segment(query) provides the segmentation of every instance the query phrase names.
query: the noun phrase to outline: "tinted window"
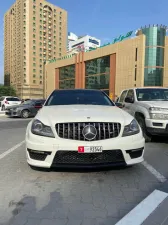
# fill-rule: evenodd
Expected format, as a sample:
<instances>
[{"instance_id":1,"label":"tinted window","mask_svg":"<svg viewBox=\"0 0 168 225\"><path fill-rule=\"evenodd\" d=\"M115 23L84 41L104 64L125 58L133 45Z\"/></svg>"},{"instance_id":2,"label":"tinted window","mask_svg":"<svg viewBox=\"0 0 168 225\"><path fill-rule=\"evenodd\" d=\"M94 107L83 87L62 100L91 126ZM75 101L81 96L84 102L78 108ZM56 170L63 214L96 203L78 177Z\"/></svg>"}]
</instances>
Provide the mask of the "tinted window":
<instances>
[{"instance_id":1,"label":"tinted window","mask_svg":"<svg viewBox=\"0 0 168 225\"><path fill-rule=\"evenodd\" d=\"M25 105L29 104L28 105L34 104L34 101L30 100L26 100L28 101L25 101L21 104Z\"/></svg>"},{"instance_id":2,"label":"tinted window","mask_svg":"<svg viewBox=\"0 0 168 225\"><path fill-rule=\"evenodd\" d=\"M88 105L101 105L110 106L114 106L114 104L103 92L99 91L85 91L82 90L78 91L54 91L49 98L46 103L45 106L58 105L73 105L77 104Z\"/></svg>"},{"instance_id":3,"label":"tinted window","mask_svg":"<svg viewBox=\"0 0 168 225\"><path fill-rule=\"evenodd\" d=\"M120 97L119 102L121 102L122 103L125 99L127 92L127 90L126 90L124 91L123 91Z\"/></svg>"},{"instance_id":4,"label":"tinted window","mask_svg":"<svg viewBox=\"0 0 168 225\"><path fill-rule=\"evenodd\" d=\"M126 97L128 97L134 99L134 91L133 90L129 90Z\"/></svg>"},{"instance_id":5,"label":"tinted window","mask_svg":"<svg viewBox=\"0 0 168 225\"><path fill-rule=\"evenodd\" d=\"M20 99L16 98L12 98L14 97L10 98L6 98L7 101L20 101Z\"/></svg>"},{"instance_id":6,"label":"tinted window","mask_svg":"<svg viewBox=\"0 0 168 225\"><path fill-rule=\"evenodd\" d=\"M160 101L158 100L163 101L168 101L168 89L161 89L153 88L155 89L149 88L151 89L146 88L144 89L138 89L136 90L137 100L140 101Z\"/></svg>"}]
</instances>

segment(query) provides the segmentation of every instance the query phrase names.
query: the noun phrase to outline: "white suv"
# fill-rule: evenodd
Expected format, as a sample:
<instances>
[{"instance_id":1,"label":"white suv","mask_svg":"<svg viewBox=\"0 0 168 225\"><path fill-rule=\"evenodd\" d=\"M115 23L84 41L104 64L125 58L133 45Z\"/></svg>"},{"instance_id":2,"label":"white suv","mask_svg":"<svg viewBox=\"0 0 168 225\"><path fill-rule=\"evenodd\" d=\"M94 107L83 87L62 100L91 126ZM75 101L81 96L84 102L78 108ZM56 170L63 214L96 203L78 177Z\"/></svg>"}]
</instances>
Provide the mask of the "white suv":
<instances>
[{"instance_id":1,"label":"white suv","mask_svg":"<svg viewBox=\"0 0 168 225\"><path fill-rule=\"evenodd\" d=\"M156 87L144 87L142 88L136 88L125 90L122 92L118 100L119 103L123 104L123 109L129 113L136 118L139 123L141 127L146 141L150 141L153 134L154 135L168 135L168 88Z\"/></svg>"},{"instance_id":2,"label":"white suv","mask_svg":"<svg viewBox=\"0 0 168 225\"><path fill-rule=\"evenodd\" d=\"M3 96L1 97L0 98L0 106L2 111L6 110L9 106L17 105L21 104L21 100L19 98L11 96Z\"/></svg>"}]
</instances>

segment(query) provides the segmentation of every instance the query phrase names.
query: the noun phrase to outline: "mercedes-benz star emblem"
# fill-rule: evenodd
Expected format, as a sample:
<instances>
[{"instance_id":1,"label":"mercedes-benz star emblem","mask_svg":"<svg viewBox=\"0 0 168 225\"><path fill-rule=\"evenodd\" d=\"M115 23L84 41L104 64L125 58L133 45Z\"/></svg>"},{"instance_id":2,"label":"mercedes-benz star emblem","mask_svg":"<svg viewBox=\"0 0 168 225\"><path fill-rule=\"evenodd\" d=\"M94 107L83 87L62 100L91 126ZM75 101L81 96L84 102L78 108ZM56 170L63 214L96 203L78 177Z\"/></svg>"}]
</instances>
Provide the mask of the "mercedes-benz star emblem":
<instances>
[{"instance_id":1,"label":"mercedes-benz star emblem","mask_svg":"<svg viewBox=\"0 0 168 225\"><path fill-rule=\"evenodd\" d=\"M94 140L97 134L97 131L95 127L92 125L86 125L83 129L82 133L83 133L84 138L89 141L93 140L93 138Z\"/></svg>"}]
</instances>

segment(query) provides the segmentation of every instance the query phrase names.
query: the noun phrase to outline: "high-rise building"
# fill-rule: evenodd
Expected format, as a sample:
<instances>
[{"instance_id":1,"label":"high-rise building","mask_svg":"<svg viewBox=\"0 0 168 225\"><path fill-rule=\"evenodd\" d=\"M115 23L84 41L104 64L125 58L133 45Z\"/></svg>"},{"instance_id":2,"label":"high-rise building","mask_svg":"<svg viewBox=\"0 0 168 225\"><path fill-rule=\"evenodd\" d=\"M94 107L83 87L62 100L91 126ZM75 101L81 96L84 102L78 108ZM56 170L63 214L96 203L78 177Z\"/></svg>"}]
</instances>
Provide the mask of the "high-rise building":
<instances>
[{"instance_id":1,"label":"high-rise building","mask_svg":"<svg viewBox=\"0 0 168 225\"><path fill-rule=\"evenodd\" d=\"M69 48L71 47L69 46L71 41L75 41L78 40L78 36L75 34L71 32L68 32L68 42L67 49L68 53L70 49Z\"/></svg>"},{"instance_id":2,"label":"high-rise building","mask_svg":"<svg viewBox=\"0 0 168 225\"><path fill-rule=\"evenodd\" d=\"M82 51L86 51L96 48L100 47L101 41L98 39L94 37L88 36L90 35L81 36L76 39L73 33L71 33L71 37L69 34L68 38L69 42L68 43L68 48L69 52L73 53L77 53Z\"/></svg>"},{"instance_id":3,"label":"high-rise building","mask_svg":"<svg viewBox=\"0 0 168 225\"><path fill-rule=\"evenodd\" d=\"M45 0L17 0L5 14L4 19L4 67L4 81L5 85L11 85L16 88L18 96L22 98L39 98L43 97L44 68L44 64L47 60L60 57L66 55L67 49L67 13L65 10L50 3Z\"/></svg>"}]
</instances>

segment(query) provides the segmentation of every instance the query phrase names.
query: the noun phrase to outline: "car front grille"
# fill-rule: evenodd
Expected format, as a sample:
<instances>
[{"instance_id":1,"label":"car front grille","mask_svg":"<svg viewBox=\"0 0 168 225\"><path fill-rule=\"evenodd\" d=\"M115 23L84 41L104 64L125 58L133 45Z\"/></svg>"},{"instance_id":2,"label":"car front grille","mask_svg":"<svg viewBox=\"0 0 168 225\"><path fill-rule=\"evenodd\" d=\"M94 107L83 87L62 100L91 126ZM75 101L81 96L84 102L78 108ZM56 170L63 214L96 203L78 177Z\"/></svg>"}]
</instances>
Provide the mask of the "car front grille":
<instances>
[{"instance_id":1,"label":"car front grille","mask_svg":"<svg viewBox=\"0 0 168 225\"><path fill-rule=\"evenodd\" d=\"M97 133L94 139L93 139L90 141L103 140L113 138L117 138L120 133L121 128L121 124L119 123L113 123L95 122L85 122L81 123L60 123L55 125L56 129L57 135L61 138L67 139L85 141L89 141L84 137L83 132L84 127L88 126L89 125L94 126L97 132Z\"/></svg>"},{"instance_id":2,"label":"car front grille","mask_svg":"<svg viewBox=\"0 0 168 225\"><path fill-rule=\"evenodd\" d=\"M71 164L79 165L98 164L118 163L126 162L125 161L121 150L106 150L101 153L79 153L76 151L57 151L53 161L53 165L64 164L68 164L73 165Z\"/></svg>"}]
</instances>

